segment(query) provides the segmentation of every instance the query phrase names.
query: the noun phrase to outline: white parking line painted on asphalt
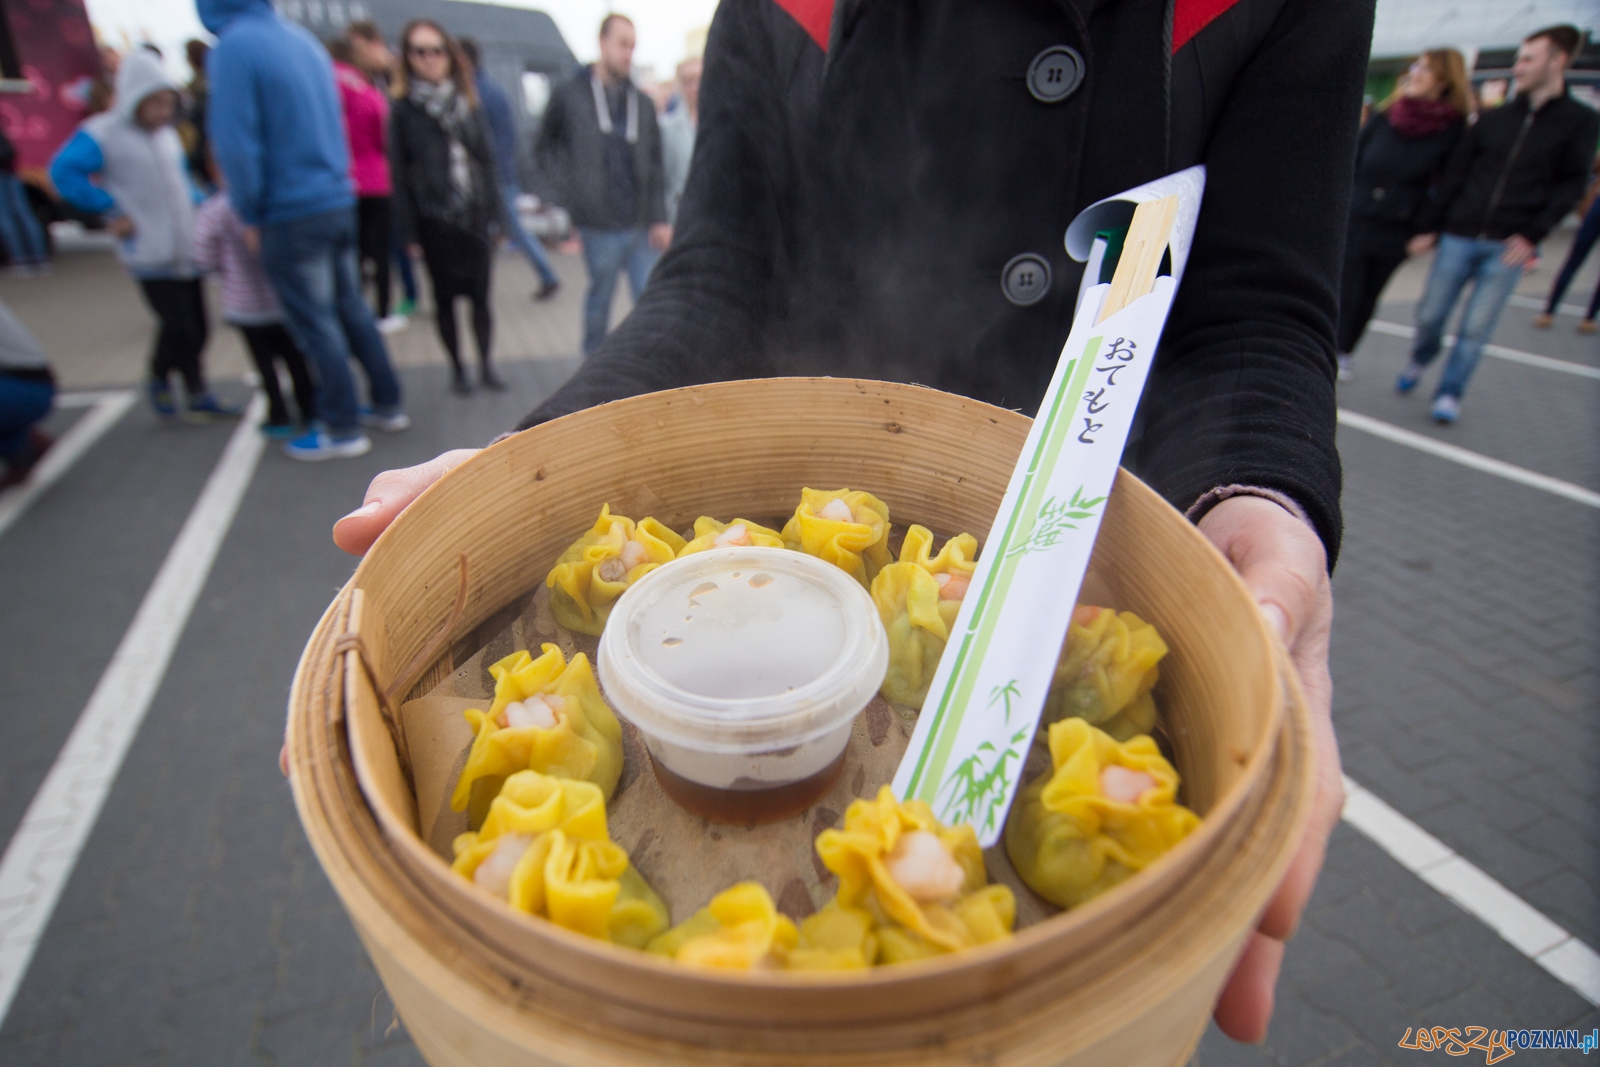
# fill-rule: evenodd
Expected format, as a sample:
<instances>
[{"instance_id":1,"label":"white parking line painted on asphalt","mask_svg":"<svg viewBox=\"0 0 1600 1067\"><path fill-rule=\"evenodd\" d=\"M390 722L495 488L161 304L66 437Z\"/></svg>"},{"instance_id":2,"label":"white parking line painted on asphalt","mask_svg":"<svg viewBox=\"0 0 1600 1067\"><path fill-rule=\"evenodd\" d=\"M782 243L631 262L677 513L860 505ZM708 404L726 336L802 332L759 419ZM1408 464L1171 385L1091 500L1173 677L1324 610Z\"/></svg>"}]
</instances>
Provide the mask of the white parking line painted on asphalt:
<instances>
[{"instance_id":1,"label":"white parking line painted on asphalt","mask_svg":"<svg viewBox=\"0 0 1600 1067\"><path fill-rule=\"evenodd\" d=\"M1513 295L1510 299L1510 304L1520 308L1543 311L1545 304L1543 299L1518 295ZM1557 308L1557 313L1581 318L1587 314L1587 308L1581 304L1561 303Z\"/></svg>"},{"instance_id":2,"label":"white parking line painted on asphalt","mask_svg":"<svg viewBox=\"0 0 1600 1067\"><path fill-rule=\"evenodd\" d=\"M0 1024L4 1020L49 919L91 831L126 754L161 683L174 650L256 468L266 441L256 428L265 411L265 399L257 393L245 411L80 716L0 859Z\"/></svg>"},{"instance_id":3,"label":"white parking line painted on asphalt","mask_svg":"<svg viewBox=\"0 0 1600 1067\"><path fill-rule=\"evenodd\" d=\"M1600 368L1570 361L1556 359L1524 351L1488 344L1483 349L1484 355L1519 364L1600 380ZM1415 336L1415 327L1375 319L1369 322L1369 330L1391 336L1409 339ZM1455 342L1455 335L1444 335L1441 344L1447 348Z\"/></svg>"},{"instance_id":4,"label":"white parking line painted on asphalt","mask_svg":"<svg viewBox=\"0 0 1600 1067\"><path fill-rule=\"evenodd\" d=\"M105 391L86 390L82 391L58 392L54 398L54 406L58 408L69 409L93 406L103 400L132 393L128 390L111 390Z\"/></svg>"},{"instance_id":5,"label":"white parking line painted on asphalt","mask_svg":"<svg viewBox=\"0 0 1600 1067\"><path fill-rule=\"evenodd\" d=\"M1516 949L1594 1005L1600 1006L1600 954L1577 938L1360 785L1345 776L1346 799L1342 817L1406 868L1493 930Z\"/></svg>"},{"instance_id":6,"label":"white parking line painted on asphalt","mask_svg":"<svg viewBox=\"0 0 1600 1067\"><path fill-rule=\"evenodd\" d=\"M1339 424L1485 472L1595 508L1600 508L1600 493L1566 481L1548 476L1453 445L1435 439L1347 409L1339 408L1337 414Z\"/></svg>"},{"instance_id":7,"label":"white parking line painted on asphalt","mask_svg":"<svg viewBox=\"0 0 1600 1067\"><path fill-rule=\"evenodd\" d=\"M74 399L66 404L59 395L56 402L64 407L86 406L91 408L73 424L41 459L25 482L0 496L0 536L4 532L117 422L136 401L132 390L89 394L67 394Z\"/></svg>"}]
</instances>

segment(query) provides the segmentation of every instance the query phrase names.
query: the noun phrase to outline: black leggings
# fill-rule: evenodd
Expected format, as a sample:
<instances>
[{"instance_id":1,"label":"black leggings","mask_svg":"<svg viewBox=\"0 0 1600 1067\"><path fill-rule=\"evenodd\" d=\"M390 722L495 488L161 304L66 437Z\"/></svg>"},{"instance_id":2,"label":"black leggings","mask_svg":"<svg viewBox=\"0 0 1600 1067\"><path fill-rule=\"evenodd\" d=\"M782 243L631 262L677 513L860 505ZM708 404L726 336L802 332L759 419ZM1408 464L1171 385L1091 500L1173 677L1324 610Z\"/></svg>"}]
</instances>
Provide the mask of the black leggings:
<instances>
[{"instance_id":1,"label":"black leggings","mask_svg":"<svg viewBox=\"0 0 1600 1067\"><path fill-rule=\"evenodd\" d=\"M463 230L427 219L418 219L418 235L433 287L438 332L457 375L462 374L455 306L455 298L465 296L472 302L472 322L481 363L486 370L490 361L492 322L489 300L491 265L491 246L486 239Z\"/></svg>"},{"instance_id":2,"label":"black leggings","mask_svg":"<svg viewBox=\"0 0 1600 1067\"><path fill-rule=\"evenodd\" d=\"M1406 258L1403 249L1398 252L1372 252L1362 249L1357 242L1351 242L1345 252L1341 287L1336 352L1342 355L1353 353L1375 311L1377 302L1390 277Z\"/></svg>"},{"instance_id":3,"label":"black leggings","mask_svg":"<svg viewBox=\"0 0 1600 1067\"><path fill-rule=\"evenodd\" d=\"M315 415L315 386L305 359L282 323L238 325L258 371L269 406L268 422L283 426L291 421L278 379L277 364L281 363L290 373L300 423L309 423Z\"/></svg>"},{"instance_id":4,"label":"black leggings","mask_svg":"<svg viewBox=\"0 0 1600 1067\"><path fill-rule=\"evenodd\" d=\"M371 263L376 293L375 307L378 318L389 317L391 304L390 280L392 215L391 210L391 198L387 196L373 197L362 196L358 199L357 212L358 234L358 249L364 278L367 263Z\"/></svg>"},{"instance_id":5,"label":"black leggings","mask_svg":"<svg viewBox=\"0 0 1600 1067\"><path fill-rule=\"evenodd\" d=\"M182 377L188 396L192 399L206 394L200 360L208 337L208 324L202 287L199 278L186 279L138 279L147 303L158 318L159 324L150 359L150 378L165 384L175 369Z\"/></svg>"}]
</instances>

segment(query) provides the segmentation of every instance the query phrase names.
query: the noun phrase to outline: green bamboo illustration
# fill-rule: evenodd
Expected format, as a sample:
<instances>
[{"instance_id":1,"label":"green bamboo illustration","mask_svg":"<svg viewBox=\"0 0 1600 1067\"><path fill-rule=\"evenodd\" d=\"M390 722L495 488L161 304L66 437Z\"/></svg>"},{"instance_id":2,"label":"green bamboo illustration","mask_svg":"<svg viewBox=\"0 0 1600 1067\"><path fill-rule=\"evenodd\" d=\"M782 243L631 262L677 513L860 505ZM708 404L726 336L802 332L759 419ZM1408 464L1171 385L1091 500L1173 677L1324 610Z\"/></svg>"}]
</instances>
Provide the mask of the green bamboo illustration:
<instances>
[{"instance_id":1,"label":"green bamboo illustration","mask_svg":"<svg viewBox=\"0 0 1600 1067\"><path fill-rule=\"evenodd\" d=\"M941 817L949 824L972 821L982 811L984 823L975 827L982 836L994 828L996 802L1011 788L1012 763L1020 761L1021 747L1028 738L1028 730L1020 730L1014 733L1002 751L991 742L984 741L971 756L961 762L945 784L952 793ZM990 758L993 764L985 765Z\"/></svg>"},{"instance_id":2,"label":"green bamboo illustration","mask_svg":"<svg viewBox=\"0 0 1600 1067\"><path fill-rule=\"evenodd\" d=\"M1105 496L1090 498L1083 497L1084 486L1080 485L1073 493L1071 500L1062 503L1052 495L1041 505L1032 528L1026 537L1009 550L1008 556L1049 550L1059 544L1066 531L1078 529L1077 522L1094 517L1094 509L1107 500Z\"/></svg>"}]
</instances>

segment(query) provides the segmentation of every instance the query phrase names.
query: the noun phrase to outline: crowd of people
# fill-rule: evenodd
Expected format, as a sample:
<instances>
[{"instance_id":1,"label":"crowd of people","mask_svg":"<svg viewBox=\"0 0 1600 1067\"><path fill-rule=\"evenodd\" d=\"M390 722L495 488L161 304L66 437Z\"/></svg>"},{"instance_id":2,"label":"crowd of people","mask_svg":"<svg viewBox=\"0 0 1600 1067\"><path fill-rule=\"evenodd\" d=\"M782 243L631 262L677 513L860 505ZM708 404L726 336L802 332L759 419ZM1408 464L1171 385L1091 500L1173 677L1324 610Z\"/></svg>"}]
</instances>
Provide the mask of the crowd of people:
<instances>
[{"instance_id":1,"label":"crowd of people","mask_svg":"<svg viewBox=\"0 0 1600 1067\"><path fill-rule=\"evenodd\" d=\"M157 321L146 386L150 404L161 417L201 423L238 417L242 409L211 392L203 368L210 331L203 278L216 276L223 320L238 329L258 371L268 407L261 430L299 460L360 456L372 447L366 430L403 431L410 423L383 336L406 328L418 300L412 260L421 259L431 284L435 324L458 394L507 388L493 363L492 271L502 241L525 256L540 282L532 298L547 301L562 285L547 251L522 223L518 122L508 93L484 72L479 44L423 17L407 22L392 48L376 24L361 20L325 43L276 14L266 0L199 0L200 15L218 44L190 41L185 54L194 76L185 86L172 80L153 46L105 55L111 89L51 162L50 177L64 201L102 223ZM584 316L584 350L591 351L606 333L617 274L625 268L637 299L670 235L669 212L686 182L697 111L698 60L684 63L663 135L656 122L657 101L633 83L633 24L613 14L600 26L600 62L556 87L533 156L573 218L591 278ZM0 236L14 265L31 270L38 234L15 235L34 217L0 172ZM478 374L469 374L457 302L466 301ZM352 359L366 378L365 403L359 397ZM34 448L7 469L32 466Z\"/></svg>"},{"instance_id":2,"label":"crowd of people","mask_svg":"<svg viewBox=\"0 0 1600 1067\"><path fill-rule=\"evenodd\" d=\"M1564 75L1584 44L1577 28L1562 24L1534 32L1521 43L1511 72L1516 95L1498 106L1478 111L1461 54L1453 49L1429 50L1414 61L1391 96L1372 112L1359 134L1351 215L1347 233L1336 352L1340 379L1352 377L1352 354L1391 275L1408 256L1433 252L1433 261L1416 314L1416 333L1409 361L1395 380L1398 393L1411 394L1442 350L1446 324L1465 291L1467 295L1461 325L1432 398L1430 415L1439 424L1455 423L1470 380L1520 277L1537 263L1539 243L1587 196L1577 237L1534 325L1548 329L1560 300L1600 234L1600 208L1596 208L1600 114L1571 97ZM1578 332L1595 333L1599 287Z\"/></svg>"}]
</instances>

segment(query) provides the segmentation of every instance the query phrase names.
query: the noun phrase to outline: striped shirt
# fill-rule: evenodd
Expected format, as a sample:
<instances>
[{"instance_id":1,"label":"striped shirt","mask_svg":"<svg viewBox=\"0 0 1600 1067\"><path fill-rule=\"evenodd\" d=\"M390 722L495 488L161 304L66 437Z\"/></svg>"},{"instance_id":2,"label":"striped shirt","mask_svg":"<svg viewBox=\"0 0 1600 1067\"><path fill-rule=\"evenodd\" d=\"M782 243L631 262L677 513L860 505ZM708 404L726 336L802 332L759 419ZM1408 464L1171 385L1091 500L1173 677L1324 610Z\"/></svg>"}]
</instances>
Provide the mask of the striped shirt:
<instances>
[{"instance_id":1,"label":"striped shirt","mask_svg":"<svg viewBox=\"0 0 1600 1067\"><path fill-rule=\"evenodd\" d=\"M193 261L202 270L219 274L224 320L237 325L260 325L283 322L282 309L257 255L251 253L244 242L244 224L232 207L224 191L210 197L197 211L193 238Z\"/></svg>"}]
</instances>

